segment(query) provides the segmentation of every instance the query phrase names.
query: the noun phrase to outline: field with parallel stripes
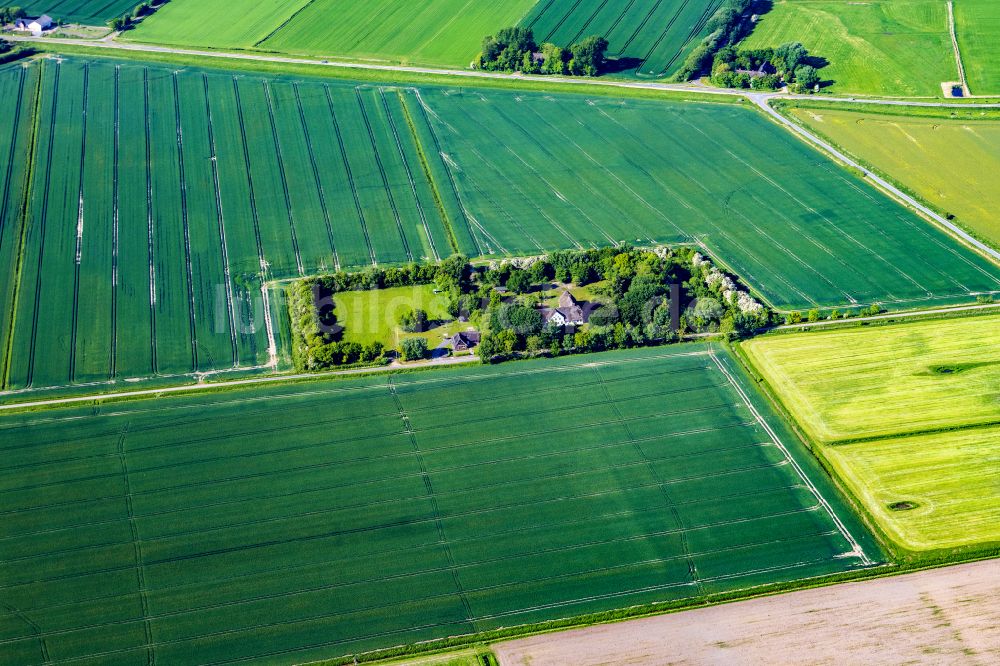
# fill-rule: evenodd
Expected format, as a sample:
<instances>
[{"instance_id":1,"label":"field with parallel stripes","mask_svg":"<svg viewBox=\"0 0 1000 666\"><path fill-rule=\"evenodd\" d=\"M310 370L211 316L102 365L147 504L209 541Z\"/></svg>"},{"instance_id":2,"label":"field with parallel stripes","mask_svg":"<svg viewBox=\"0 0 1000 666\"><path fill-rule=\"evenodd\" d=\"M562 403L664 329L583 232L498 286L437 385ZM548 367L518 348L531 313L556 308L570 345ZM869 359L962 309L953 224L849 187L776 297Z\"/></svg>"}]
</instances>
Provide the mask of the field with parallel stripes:
<instances>
[{"instance_id":1,"label":"field with parallel stripes","mask_svg":"<svg viewBox=\"0 0 1000 666\"><path fill-rule=\"evenodd\" d=\"M540 0L522 24L532 28L537 42L549 42L567 46L591 35L602 35L609 43L608 56L621 59L621 69L645 77L662 77L672 74L683 62L687 54L704 35L706 23L721 6L724 0L621 0L617 2L606 0Z\"/></svg>"},{"instance_id":2,"label":"field with parallel stripes","mask_svg":"<svg viewBox=\"0 0 1000 666\"><path fill-rule=\"evenodd\" d=\"M299 662L393 645L659 601L690 599L721 591L857 569L881 557L804 449L776 421L728 353L697 344L674 347L435 372L239 389L220 393L16 415L0 424L1 561L0 653L6 662L26 664L78 659L132 663L227 663L243 660Z\"/></svg>"},{"instance_id":3,"label":"field with parallel stripes","mask_svg":"<svg viewBox=\"0 0 1000 666\"><path fill-rule=\"evenodd\" d=\"M102 60L63 59L0 69L0 87L21 101L3 110L11 124L0 150L13 157L3 177L5 208L0 248L11 276L4 289L2 378L7 390L251 368L270 362L260 283L336 269L433 260L461 252L470 256L520 256L560 249L621 243L698 243L740 276L778 309L853 307L878 302L891 310L969 301L979 293L1000 291L1000 268L974 254L755 113L735 106L423 87L418 89L261 77Z\"/></svg>"},{"instance_id":4,"label":"field with parallel stripes","mask_svg":"<svg viewBox=\"0 0 1000 666\"><path fill-rule=\"evenodd\" d=\"M38 16L44 13L56 20L93 25L102 25L114 18L131 12L138 3L134 0L23 0L14 6L20 6L27 12L28 16Z\"/></svg>"}]
</instances>

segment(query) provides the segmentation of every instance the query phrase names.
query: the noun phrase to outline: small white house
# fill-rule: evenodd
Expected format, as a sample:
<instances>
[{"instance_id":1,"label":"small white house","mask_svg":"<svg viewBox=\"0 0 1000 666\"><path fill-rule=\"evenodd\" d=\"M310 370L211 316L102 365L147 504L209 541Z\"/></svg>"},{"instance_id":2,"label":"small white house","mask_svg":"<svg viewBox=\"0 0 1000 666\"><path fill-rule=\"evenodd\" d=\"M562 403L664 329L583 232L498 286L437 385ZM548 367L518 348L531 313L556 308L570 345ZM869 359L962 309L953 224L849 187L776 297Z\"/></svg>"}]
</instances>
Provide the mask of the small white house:
<instances>
[{"instance_id":1,"label":"small white house","mask_svg":"<svg viewBox=\"0 0 1000 666\"><path fill-rule=\"evenodd\" d=\"M35 19L27 18L18 19L15 23L15 29L21 31L27 31L36 36L40 35L46 30L50 29L53 24L51 17L43 15Z\"/></svg>"}]
</instances>

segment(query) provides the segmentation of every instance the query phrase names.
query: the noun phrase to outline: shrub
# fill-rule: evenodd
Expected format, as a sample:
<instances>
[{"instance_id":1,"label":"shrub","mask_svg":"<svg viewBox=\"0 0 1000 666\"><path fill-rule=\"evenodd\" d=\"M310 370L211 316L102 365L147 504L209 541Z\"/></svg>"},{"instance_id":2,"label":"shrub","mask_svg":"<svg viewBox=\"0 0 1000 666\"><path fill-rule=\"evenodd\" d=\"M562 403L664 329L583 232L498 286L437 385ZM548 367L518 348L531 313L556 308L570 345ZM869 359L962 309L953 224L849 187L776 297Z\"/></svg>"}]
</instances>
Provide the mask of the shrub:
<instances>
[{"instance_id":1,"label":"shrub","mask_svg":"<svg viewBox=\"0 0 1000 666\"><path fill-rule=\"evenodd\" d=\"M428 346L427 342L424 338L416 337L414 338L407 338L402 341L401 348L404 360L409 361L414 361L424 359L428 350Z\"/></svg>"}]
</instances>

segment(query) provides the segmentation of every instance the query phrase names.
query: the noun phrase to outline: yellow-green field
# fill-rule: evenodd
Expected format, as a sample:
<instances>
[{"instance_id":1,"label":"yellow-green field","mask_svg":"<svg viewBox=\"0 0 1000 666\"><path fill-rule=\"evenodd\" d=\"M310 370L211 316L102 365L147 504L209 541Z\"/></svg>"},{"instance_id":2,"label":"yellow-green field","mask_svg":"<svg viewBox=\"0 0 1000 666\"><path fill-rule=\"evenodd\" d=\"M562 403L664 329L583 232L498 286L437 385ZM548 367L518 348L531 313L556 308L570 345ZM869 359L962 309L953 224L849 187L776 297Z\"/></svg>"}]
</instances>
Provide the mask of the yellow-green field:
<instances>
[{"instance_id":1,"label":"yellow-green field","mask_svg":"<svg viewBox=\"0 0 1000 666\"><path fill-rule=\"evenodd\" d=\"M1000 380L1000 315L760 337L742 344L743 350L825 457L885 531L900 546L915 551L982 545L1000 540Z\"/></svg>"},{"instance_id":2,"label":"yellow-green field","mask_svg":"<svg viewBox=\"0 0 1000 666\"><path fill-rule=\"evenodd\" d=\"M849 439L881 437L1000 421L1000 315L863 328L761 337L745 342L743 348L810 436L826 444Z\"/></svg>"},{"instance_id":3,"label":"yellow-green field","mask_svg":"<svg viewBox=\"0 0 1000 666\"><path fill-rule=\"evenodd\" d=\"M880 526L897 542L912 550L961 547L973 544L1000 540L1000 428L994 427L833 446L825 448L826 456L858 497L862 499ZM906 502L914 508L897 510L890 507Z\"/></svg>"},{"instance_id":4,"label":"yellow-green field","mask_svg":"<svg viewBox=\"0 0 1000 666\"><path fill-rule=\"evenodd\" d=\"M848 0L775 0L773 8L762 17L754 31L742 44L748 48L775 47L786 42L801 41L812 55L827 60L830 64L820 70L821 78L835 82L828 89L833 92L879 95L942 97L941 82L957 80L958 75L949 33L945 0L871 0L864 2Z\"/></svg>"},{"instance_id":5,"label":"yellow-green field","mask_svg":"<svg viewBox=\"0 0 1000 666\"><path fill-rule=\"evenodd\" d=\"M957 222L988 242L1000 248L1000 178L984 178L983 174L1000 173L1000 120L956 120L823 109L791 108L789 114L837 144L858 159L889 176L942 213L954 215Z\"/></svg>"},{"instance_id":6,"label":"yellow-green field","mask_svg":"<svg viewBox=\"0 0 1000 666\"><path fill-rule=\"evenodd\" d=\"M456 325L447 311L448 300L446 294L435 294L433 284L366 291L339 292L334 296L335 310L338 325L344 327L343 340L351 342L366 343L379 340L388 348L397 348L404 337L425 337L431 349L441 342L444 334L450 334L466 328L466 324ZM442 320L450 322L421 333L403 333L398 324L399 317L406 309L424 309L428 314L429 321Z\"/></svg>"}]
</instances>

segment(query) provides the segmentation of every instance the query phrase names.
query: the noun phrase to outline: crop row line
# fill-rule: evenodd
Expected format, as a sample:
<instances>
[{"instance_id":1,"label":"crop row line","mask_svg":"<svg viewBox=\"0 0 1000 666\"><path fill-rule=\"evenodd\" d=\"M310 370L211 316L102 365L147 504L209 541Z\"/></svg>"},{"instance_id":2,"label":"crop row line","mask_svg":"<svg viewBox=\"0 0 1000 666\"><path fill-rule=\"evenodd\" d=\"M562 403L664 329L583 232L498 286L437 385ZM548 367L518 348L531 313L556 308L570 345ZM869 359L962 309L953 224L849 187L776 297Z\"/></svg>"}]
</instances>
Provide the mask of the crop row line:
<instances>
[{"instance_id":1,"label":"crop row line","mask_svg":"<svg viewBox=\"0 0 1000 666\"><path fill-rule=\"evenodd\" d=\"M327 234L334 260L334 267L336 271L341 271L341 264L335 241L325 190L323 186L319 168L316 157L312 139L303 107L298 82L294 82L292 86L294 93L296 105L303 134L315 185L319 200Z\"/></svg>"},{"instance_id":2,"label":"crop row line","mask_svg":"<svg viewBox=\"0 0 1000 666\"><path fill-rule=\"evenodd\" d=\"M289 192L282 149L275 121L271 91L266 79L262 79L262 85L276 159L276 164L284 198L285 208L292 246L295 257L297 270L300 276L304 276L305 272L303 267L297 235L295 228L292 197Z\"/></svg>"},{"instance_id":3,"label":"crop row line","mask_svg":"<svg viewBox=\"0 0 1000 666\"><path fill-rule=\"evenodd\" d=\"M0 389L6 389L9 382L9 369L12 352L22 266L25 230L30 188L36 151L37 133L40 110L41 85L42 77L39 73L37 79L31 121L31 127L28 138L28 157L25 167L25 189L18 207L20 230L13 274L14 278L8 288L12 302L9 327L5 330L6 335L2 358L0 358ZM4 181L3 197L0 201L0 249L6 236L4 231L9 221L8 214L17 146L20 135L20 120L24 104L24 92L28 69L21 68L14 122L12 126L7 166Z\"/></svg>"},{"instance_id":4,"label":"crop row line","mask_svg":"<svg viewBox=\"0 0 1000 666\"><path fill-rule=\"evenodd\" d=\"M111 330L110 351L108 361L108 380L114 380L117 374L118 320L118 272L119 250L119 208L120 190L119 177L120 143L120 64L114 67L113 100L114 115L113 122L112 211L111 286Z\"/></svg>"},{"instance_id":5,"label":"crop row line","mask_svg":"<svg viewBox=\"0 0 1000 666\"><path fill-rule=\"evenodd\" d=\"M656 0L640 23L637 24L633 32L625 42L621 48L621 52L625 52L647 24L663 2L663 0ZM683 0L673 18L668 26L676 19L677 15L686 7L690 0Z\"/></svg>"},{"instance_id":6,"label":"crop row line","mask_svg":"<svg viewBox=\"0 0 1000 666\"><path fill-rule=\"evenodd\" d=\"M178 164L178 172L184 247L187 284L189 327L192 369L196 371L199 369L197 332L193 272L191 255L190 228L187 195L187 186L183 140L183 130L181 121L180 96L177 71L172 73L173 98Z\"/></svg>"},{"instance_id":7,"label":"crop row line","mask_svg":"<svg viewBox=\"0 0 1000 666\"><path fill-rule=\"evenodd\" d=\"M374 159L382 181L386 196L390 205L403 248L409 261L413 262L413 255L406 238L398 210L377 145L374 133L360 89L356 88L355 94L361 114L370 142Z\"/></svg>"},{"instance_id":8,"label":"crop row line","mask_svg":"<svg viewBox=\"0 0 1000 666\"><path fill-rule=\"evenodd\" d=\"M421 202L418 193L415 180L394 120L383 88L378 88L378 94L381 100L387 123L390 128L409 184L416 208L435 262L440 261L441 257L437 249Z\"/></svg>"},{"instance_id":9,"label":"crop row line","mask_svg":"<svg viewBox=\"0 0 1000 666\"><path fill-rule=\"evenodd\" d=\"M225 280L226 310L230 332L232 355L232 368L239 368L239 354L237 341L235 308L232 285L232 279L225 226L225 219L217 157L217 151L207 75L203 73L202 78L205 106L207 137L213 183L213 188L221 255Z\"/></svg>"},{"instance_id":10,"label":"crop row line","mask_svg":"<svg viewBox=\"0 0 1000 666\"><path fill-rule=\"evenodd\" d=\"M86 63L83 68L83 90L81 114L81 143L79 163L77 224L76 235L73 289L73 301L71 311L71 329L69 349L69 372L68 381L72 384L75 380L76 358L76 349L78 333L79 297L80 278L85 218L84 192L88 122L89 87L90 63Z\"/></svg>"},{"instance_id":11,"label":"crop row line","mask_svg":"<svg viewBox=\"0 0 1000 666\"><path fill-rule=\"evenodd\" d=\"M145 129L146 187L149 281L151 365L152 374L156 374L158 370L157 347L156 302L155 238L153 209L152 156L150 119L151 109L149 98L149 82L148 67L143 67L144 125Z\"/></svg>"},{"instance_id":12,"label":"crop row line","mask_svg":"<svg viewBox=\"0 0 1000 666\"><path fill-rule=\"evenodd\" d=\"M264 253L260 229L260 222L256 202L256 197L254 189L254 182L248 145L245 121L237 77L233 75L232 80L233 88L237 110L238 121L240 128L241 139L244 161L244 165L247 177L248 192L250 196L250 203L254 232L258 255L260 273L267 273L267 264Z\"/></svg>"},{"instance_id":13,"label":"crop row line","mask_svg":"<svg viewBox=\"0 0 1000 666\"><path fill-rule=\"evenodd\" d=\"M44 186L42 193L42 205L38 222L38 232L39 236L33 311L32 316L31 335L29 343L28 362L26 384L31 387L33 377L43 276L43 264L49 200L49 194L51 185L52 163L55 142L56 116L58 108L59 86L61 70L61 62L57 61L55 67L53 100L51 105L50 114L49 141L48 140Z\"/></svg>"},{"instance_id":14,"label":"crop row line","mask_svg":"<svg viewBox=\"0 0 1000 666\"><path fill-rule=\"evenodd\" d=\"M323 85L332 124L336 136L348 182L353 198L371 261L373 266L377 265L376 255L374 251L368 226L358 192L340 125L338 120L329 86L325 84Z\"/></svg>"}]
</instances>

